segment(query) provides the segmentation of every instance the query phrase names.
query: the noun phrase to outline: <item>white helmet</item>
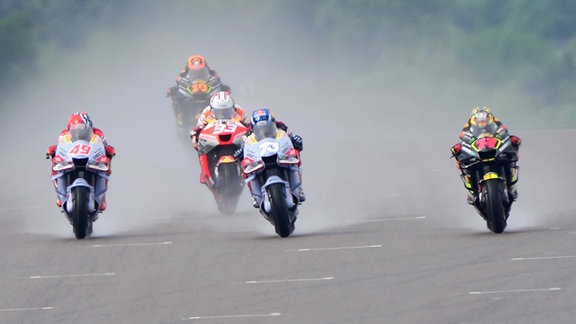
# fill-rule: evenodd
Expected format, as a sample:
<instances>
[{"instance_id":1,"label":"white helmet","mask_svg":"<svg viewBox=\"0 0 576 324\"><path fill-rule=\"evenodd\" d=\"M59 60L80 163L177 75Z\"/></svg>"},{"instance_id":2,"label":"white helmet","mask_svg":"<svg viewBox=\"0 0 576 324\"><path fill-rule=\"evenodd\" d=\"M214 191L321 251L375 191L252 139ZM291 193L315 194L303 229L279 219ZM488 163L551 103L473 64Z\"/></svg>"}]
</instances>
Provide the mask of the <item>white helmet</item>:
<instances>
[{"instance_id":1,"label":"white helmet","mask_svg":"<svg viewBox=\"0 0 576 324\"><path fill-rule=\"evenodd\" d=\"M216 119L221 120L227 120L233 117L235 112L234 101L229 93L230 92L220 91L215 93L210 100L210 105L212 114Z\"/></svg>"}]
</instances>

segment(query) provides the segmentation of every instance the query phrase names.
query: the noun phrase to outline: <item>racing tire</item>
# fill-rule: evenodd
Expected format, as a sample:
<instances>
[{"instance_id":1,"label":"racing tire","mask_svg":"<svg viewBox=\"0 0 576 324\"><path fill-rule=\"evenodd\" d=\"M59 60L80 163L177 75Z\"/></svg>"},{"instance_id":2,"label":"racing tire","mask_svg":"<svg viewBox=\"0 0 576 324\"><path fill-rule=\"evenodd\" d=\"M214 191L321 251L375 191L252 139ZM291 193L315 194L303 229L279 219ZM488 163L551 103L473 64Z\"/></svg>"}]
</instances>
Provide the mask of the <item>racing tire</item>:
<instances>
[{"instance_id":1,"label":"racing tire","mask_svg":"<svg viewBox=\"0 0 576 324\"><path fill-rule=\"evenodd\" d=\"M485 186L486 199L485 208L487 225L489 229L493 232L498 234L503 232L507 225L506 216L503 197L502 184L500 181L486 181Z\"/></svg>"},{"instance_id":2,"label":"racing tire","mask_svg":"<svg viewBox=\"0 0 576 324\"><path fill-rule=\"evenodd\" d=\"M74 233L77 239L83 239L87 237L88 233L89 214L88 209L88 204L90 189L82 186L79 186L72 189L71 197L73 201L74 205L72 212L72 224Z\"/></svg>"},{"instance_id":3,"label":"racing tire","mask_svg":"<svg viewBox=\"0 0 576 324\"><path fill-rule=\"evenodd\" d=\"M243 181L238 171L238 166L233 163L226 163L219 165L219 182L217 192L215 192L215 198L219 211L227 215L231 215L235 213L238 201L242 192L243 186L242 187Z\"/></svg>"},{"instance_id":4,"label":"racing tire","mask_svg":"<svg viewBox=\"0 0 576 324\"><path fill-rule=\"evenodd\" d=\"M275 231L279 236L284 238L289 236L294 230L294 224L290 220L290 214L286 202L286 192L284 184L280 183L275 183L270 185L267 189L270 201L271 207L271 211L270 213L275 227Z\"/></svg>"}]
</instances>

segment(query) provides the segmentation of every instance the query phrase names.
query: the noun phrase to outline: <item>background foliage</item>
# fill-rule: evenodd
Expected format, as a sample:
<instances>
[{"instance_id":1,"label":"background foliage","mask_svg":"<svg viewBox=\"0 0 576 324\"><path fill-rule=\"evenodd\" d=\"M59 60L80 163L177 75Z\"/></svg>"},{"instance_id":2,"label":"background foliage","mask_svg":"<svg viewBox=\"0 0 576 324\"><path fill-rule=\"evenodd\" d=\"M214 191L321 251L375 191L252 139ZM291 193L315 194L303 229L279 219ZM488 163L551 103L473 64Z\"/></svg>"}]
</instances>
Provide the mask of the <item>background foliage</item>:
<instances>
[{"instance_id":1,"label":"background foliage","mask_svg":"<svg viewBox=\"0 0 576 324\"><path fill-rule=\"evenodd\" d=\"M399 98L413 98L406 105L425 105L429 101L441 100L452 93L474 97L481 93L490 93L492 98L507 97L503 102L510 106L529 124L545 123L549 127L576 127L576 111L573 106L576 98L576 2L568 0L409 0L331 0L253 1L249 7L245 1L216 0L207 2L192 0L149 1L107 0L60 1L38 0L3 0L0 4L0 94L5 96L29 78L32 72L46 70L63 53L79 49L96 33L120 31L145 14L151 17L160 12L188 12L196 26L212 26L226 33L218 17L220 9L225 7L235 14L225 18L233 25L246 25L247 16L250 21L243 39L230 39L232 45L250 41L250 29L266 29L276 36L271 42L278 48L277 64L303 57L303 53L316 53L307 56L305 65L294 64L294 71L305 73L312 65L329 72L317 77L330 84L345 79L363 85L361 91L374 93L389 91ZM372 104L368 96L364 99L351 95L349 103ZM430 89L425 98L413 99L419 92L414 89ZM399 86L397 81L409 79L412 87ZM254 48L254 63L258 61L258 49ZM437 99L429 93L438 92Z\"/></svg>"}]
</instances>

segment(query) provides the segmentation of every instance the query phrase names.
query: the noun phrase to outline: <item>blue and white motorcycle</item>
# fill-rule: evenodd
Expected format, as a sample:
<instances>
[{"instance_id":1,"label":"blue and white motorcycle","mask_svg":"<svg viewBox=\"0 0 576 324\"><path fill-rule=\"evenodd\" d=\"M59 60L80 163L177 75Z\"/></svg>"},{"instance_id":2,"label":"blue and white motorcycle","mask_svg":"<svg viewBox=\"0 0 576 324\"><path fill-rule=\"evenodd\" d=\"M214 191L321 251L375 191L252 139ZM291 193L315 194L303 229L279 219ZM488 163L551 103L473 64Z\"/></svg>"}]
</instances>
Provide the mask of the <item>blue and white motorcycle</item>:
<instances>
[{"instance_id":1,"label":"blue and white motorcycle","mask_svg":"<svg viewBox=\"0 0 576 324\"><path fill-rule=\"evenodd\" d=\"M246 138L244 145L244 158L241 164L245 180L251 191L252 197L256 199L260 213L275 227L275 232L281 237L287 237L295 230L295 222L299 213L298 209L301 186L299 151L294 148L289 136L286 132L278 128L273 123L264 128L254 127L251 135Z\"/></svg>"},{"instance_id":2,"label":"blue and white motorcycle","mask_svg":"<svg viewBox=\"0 0 576 324\"><path fill-rule=\"evenodd\" d=\"M106 155L105 147L100 137L90 132L90 134L73 134L60 136L56 151L52 161L52 177L58 197L62 204L62 209L73 228L76 238L83 239L92 234L92 224L98 217L99 207L103 202L106 190L110 167L110 160Z\"/></svg>"}]
</instances>

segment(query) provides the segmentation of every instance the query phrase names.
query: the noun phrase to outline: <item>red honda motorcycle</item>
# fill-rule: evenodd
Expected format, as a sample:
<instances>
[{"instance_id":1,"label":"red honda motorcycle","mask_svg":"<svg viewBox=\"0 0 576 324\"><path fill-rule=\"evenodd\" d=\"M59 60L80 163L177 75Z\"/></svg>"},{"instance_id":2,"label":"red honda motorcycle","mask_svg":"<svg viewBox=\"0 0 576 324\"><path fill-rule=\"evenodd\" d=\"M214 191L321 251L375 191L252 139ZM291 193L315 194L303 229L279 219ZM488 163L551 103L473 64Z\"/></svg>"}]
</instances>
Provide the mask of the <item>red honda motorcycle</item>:
<instances>
[{"instance_id":1,"label":"red honda motorcycle","mask_svg":"<svg viewBox=\"0 0 576 324\"><path fill-rule=\"evenodd\" d=\"M219 211L225 214L231 214L235 213L237 204L245 184L242 175L239 162L234 157L234 152L239 149L248 128L240 123L232 121L218 121L209 124L202 130L198 137L198 151L200 155L207 154L208 158L208 167L212 181L208 181L207 185L213 194L218 207Z\"/></svg>"}]
</instances>

